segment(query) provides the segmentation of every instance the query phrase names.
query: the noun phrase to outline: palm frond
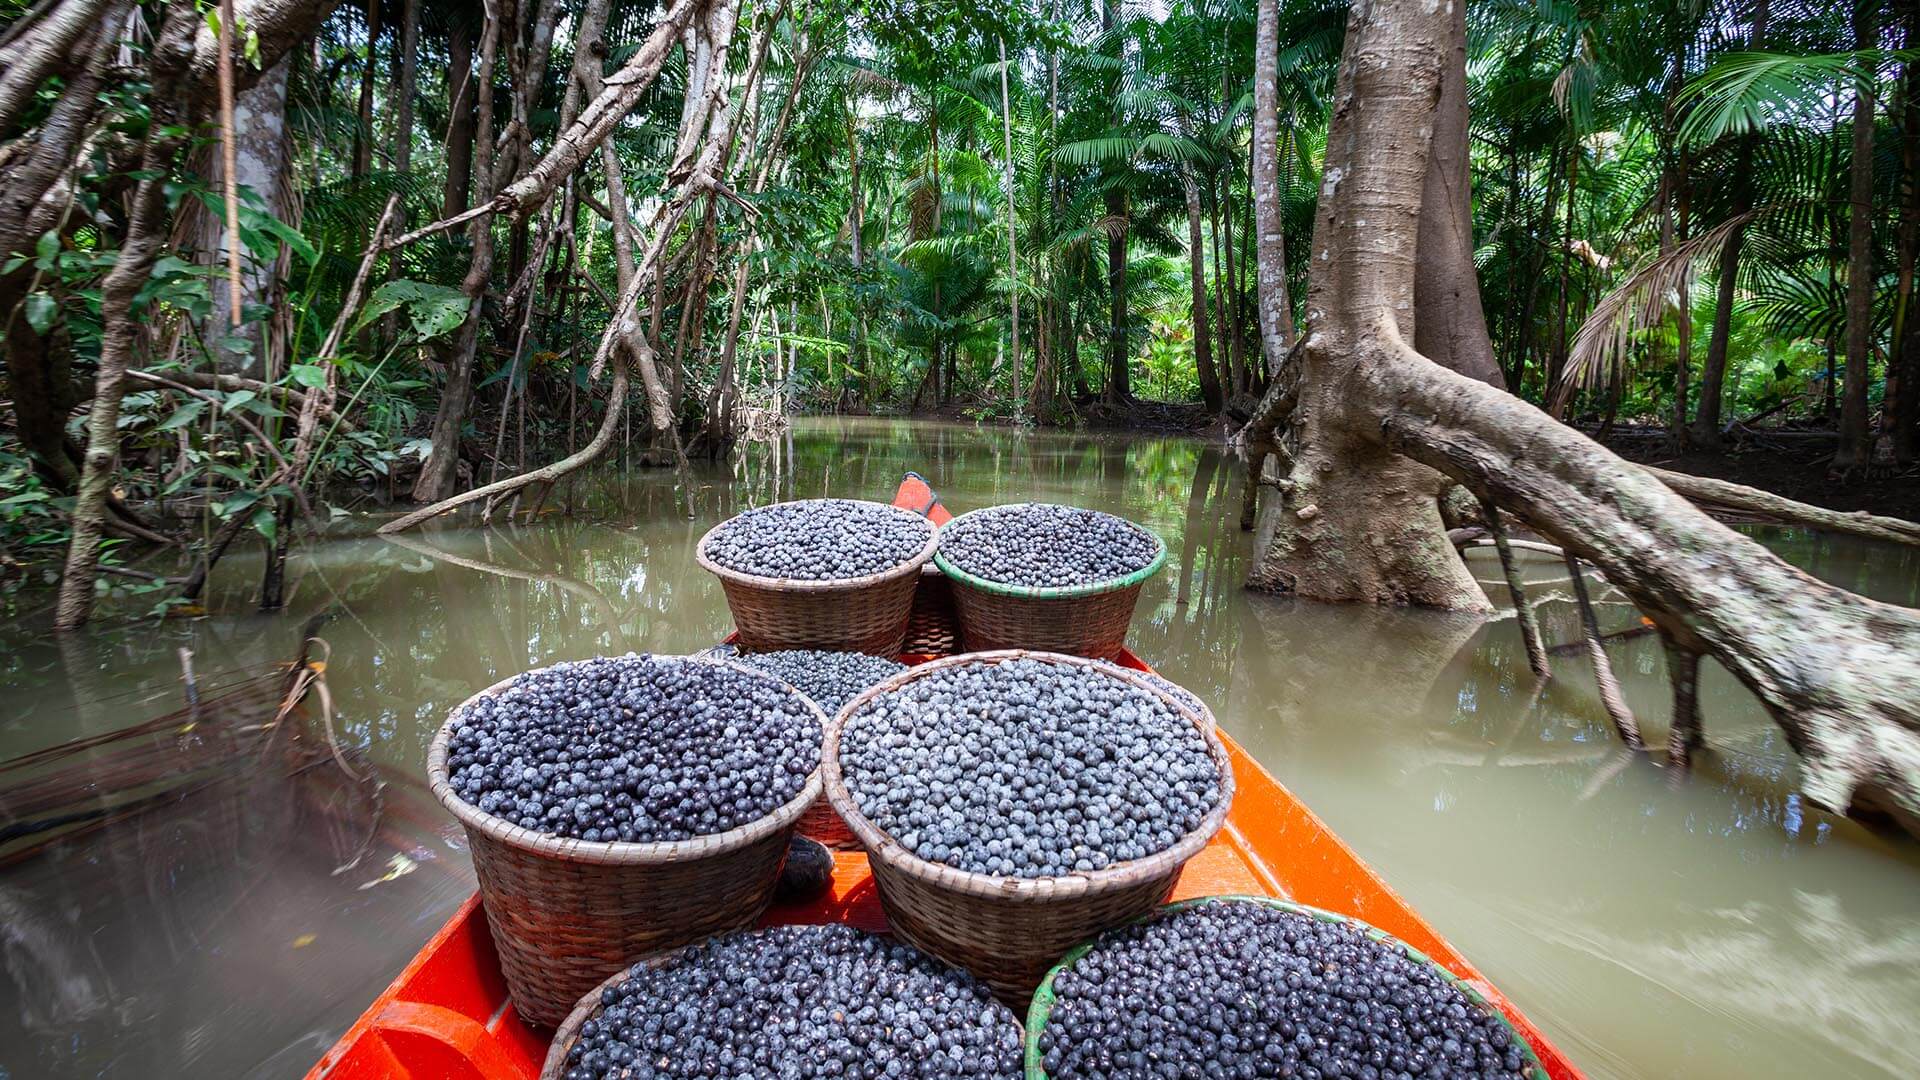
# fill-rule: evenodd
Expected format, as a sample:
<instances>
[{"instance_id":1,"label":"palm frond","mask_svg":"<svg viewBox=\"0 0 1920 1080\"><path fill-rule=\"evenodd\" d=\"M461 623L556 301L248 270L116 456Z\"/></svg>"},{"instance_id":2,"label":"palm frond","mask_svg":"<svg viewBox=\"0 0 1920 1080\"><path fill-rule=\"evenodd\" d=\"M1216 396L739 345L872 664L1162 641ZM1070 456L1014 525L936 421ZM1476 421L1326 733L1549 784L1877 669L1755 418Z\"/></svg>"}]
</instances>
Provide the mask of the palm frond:
<instances>
[{"instance_id":1,"label":"palm frond","mask_svg":"<svg viewBox=\"0 0 1920 1080\"><path fill-rule=\"evenodd\" d=\"M1764 210L1736 216L1654 258L1634 272L1622 286L1601 299L1577 333L1560 381L1551 389L1554 407L1563 407L1577 387L1605 385L1612 380L1625 361L1632 338L1658 324L1678 298L1689 296L1696 260L1717 254L1730 237Z\"/></svg>"},{"instance_id":2,"label":"palm frond","mask_svg":"<svg viewBox=\"0 0 1920 1080\"><path fill-rule=\"evenodd\" d=\"M1688 111L1679 133L1684 142L1695 147L1708 145L1728 135L1757 132L1774 125L1829 109L1836 82L1876 82L1880 70L1890 61L1906 62L1915 55L1914 50L1866 50L1806 55L1754 52L1728 53L1682 88L1675 101Z\"/></svg>"}]
</instances>

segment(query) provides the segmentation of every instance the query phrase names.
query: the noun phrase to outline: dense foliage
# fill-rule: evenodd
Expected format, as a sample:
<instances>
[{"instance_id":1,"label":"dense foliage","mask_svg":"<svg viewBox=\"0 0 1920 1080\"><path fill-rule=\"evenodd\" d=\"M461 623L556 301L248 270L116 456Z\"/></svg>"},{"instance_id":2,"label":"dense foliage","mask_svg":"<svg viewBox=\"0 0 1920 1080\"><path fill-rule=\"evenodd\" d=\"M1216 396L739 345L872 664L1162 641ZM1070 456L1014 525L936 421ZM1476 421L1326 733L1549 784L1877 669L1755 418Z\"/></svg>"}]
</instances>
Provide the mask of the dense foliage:
<instances>
[{"instance_id":1,"label":"dense foliage","mask_svg":"<svg viewBox=\"0 0 1920 1080\"><path fill-rule=\"evenodd\" d=\"M237 207L228 223L221 111L198 83L170 97L156 86L174 3L8 2L0 54L26 72L37 40L68 7L88 6L94 25L0 100L8 220L0 294L8 319L0 529L9 581L54 579L81 475L114 269L140 236L136 197L149 178L163 187L159 224L127 316L135 327L107 506L105 562L119 586L154 591L161 606L194 598L205 568L247 531L283 552L290 532L408 493L429 501L589 447L602 419L661 459L687 448L718 452L800 410L926 410L1067 424L1159 399L1244 415L1264 386L1255 214L1256 6L1239 2L943 5L912 0L783 0L703 7L737 13L714 115L729 115L719 184L682 195L703 60L675 47L636 105L546 199L389 248L356 292L356 270L391 201L390 236L479 207L550 151L604 76L632 60L672 5L644 2L458 4L440 0L306 5L305 21L235 25ZM1577 418L1661 423L1709 448L1738 423L1835 423L1859 399L1853 444L1912 428L1896 374L1915 359L1906 316L1920 217L1920 126L1907 24L1882 11L1741 0L1634 0L1601 6L1486 0L1468 9L1475 253L1496 354L1511 390ZM1277 195L1292 320L1304 319L1304 285L1346 8L1325 0L1286 0L1277 10ZM632 314L656 358L672 439L608 411L603 332L623 298L623 274L661 219L658 268ZM166 536L183 550L185 585L127 567L133 547ZM329 406L298 449L296 415L318 390ZM57 175L34 188L21 178L58 143ZM418 475L438 450L446 481ZM531 487L508 510L545 500Z\"/></svg>"}]
</instances>

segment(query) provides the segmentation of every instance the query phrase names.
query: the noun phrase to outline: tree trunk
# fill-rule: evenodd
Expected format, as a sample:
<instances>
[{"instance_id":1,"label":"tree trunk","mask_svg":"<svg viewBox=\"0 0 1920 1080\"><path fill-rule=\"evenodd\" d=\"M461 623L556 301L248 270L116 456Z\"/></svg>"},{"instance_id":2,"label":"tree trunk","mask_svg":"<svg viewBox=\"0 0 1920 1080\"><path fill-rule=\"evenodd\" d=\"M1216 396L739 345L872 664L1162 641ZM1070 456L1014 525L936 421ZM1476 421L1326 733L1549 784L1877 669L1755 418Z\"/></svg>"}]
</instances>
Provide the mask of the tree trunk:
<instances>
[{"instance_id":1,"label":"tree trunk","mask_svg":"<svg viewBox=\"0 0 1920 1080\"><path fill-rule=\"evenodd\" d=\"M1109 404L1122 405L1131 403L1130 358L1127 343L1128 304L1127 299L1127 203L1124 193L1116 188L1108 190L1105 197L1106 212L1110 222L1107 241L1107 282L1109 295L1108 362L1106 397Z\"/></svg>"},{"instance_id":2,"label":"tree trunk","mask_svg":"<svg viewBox=\"0 0 1920 1080\"><path fill-rule=\"evenodd\" d=\"M278 220L293 224L292 187L287 174L291 163L287 124L288 90L291 58L284 58L235 100L235 180L260 198L259 208ZM229 290L214 288L211 311L199 329L218 373L272 379L279 367L268 356L268 323L262 317L234 324ZM230 241L224 218L195 201L183 204L185 242L204 257L208 266L226 266ZM286 269L281 259L257 260L243 248L241 278L244 305L269 305ZM197 170L216 191L224 182L224 157L210 146Z\"/></svg>"},{"instance_id":3,"label":"tree trunk","mask_svg":"<svg viewBox=\"0 0 1920 1080\"><path fill-rule=\"evenodd\" d=\"M1257 236L1257 301L1265 375L1272 380L1295 335L1287 286L1284 226L1284 199L1280 176L1279 149L1280 132L1278 71L1279 35L1279 0L1257 0L1253 134L1251 165ZM1196 199L1189 194L1190 231L1197 236Z\"/></svg>"},{"instance_id":4,"label":"tree trunk","mask_svg":"<svg viewBox=\"0 0 1920 1080\"><path fill-rule=\"evenodd\" d=\"M365 176L371 169L371 150L374 140L373 121L373 93L381 28L379 0L367 0L365 8L366 53L362 66L355 126L350 157L352 175L358 177Z\"/></svg>"},{"instance_id":5,"label":"tree trunk","mask_svg":"<svg viewBox=\"0 0 1920 1080\"><path fill-rule=\"evenodd\" d=\"M1016 241L1016 205L1018 193L1015 183L1009 90L1008 66L1004 38L999 40L1001 98L1005 152L1004 175L1007 202L1006 211L1007 221L1012 390L1012 408L1016 418L1021 414L1023 407L1021 342L1020 338L1018 261Z\"/></svg>"},{"instance_id":6,"label":"tree trunk","mask_svg":"<svg viewBox=\"0 0 1920 1080\"><path fill-rule=\"evenodd\" d=\"M1225 401L1220 380L1214 365L1210 341L1210 314L1208 302L1205 266L1205 249L1202 236L1200 196L1198 186L1190 166L1184 166L1181 172L1188 222L1188 237L1191 272L1191 310L1196 368L1205 406L1209 413L1217 415L1224 411ZM1263 293L1262 310L1267 305Z\"/></svg>"},{"instance_id":7,"label":"tree trunk","mask_svg":"<svg viewBox=\"0 0 1920 1080\"><path fill-rule=\"evenodd\" d=\"M202 24L193 8L183 5L170 8L150 53L148 98L151 115L141 154L141 176L131 196L127 230L114 264L101 283L100 348L94 396L87 420L87 440L81 476L70 515L72 535L58 597L54 627L62 632L80 628L91 618L95 594L95 577L119 447L118 422L125 378L141 332L132 307L137 294L146 283L165 240L166 188L177 156L191 129L184 123L182 84L193 54L194 33Z\"/></svg>"},{"instance_id":8,"label":"tree trunk","mask_svg":"<svg viewBox=\"0 0 1920 1080\"><path fill-rule=\"evenodd\" d=\"M1914 311L1916 258L1920 256L1920 61L1909 60L1904 66L1900 116L1902 183L1901 191L1899 316L1895 326L1894 357L1889 366L1891 389L1888 413L1896 461L1905 464L1920 459L1920 312ZM1920 5L1909 5L1906 39L1910 43L1920 43Z\"/></svg>"},{"instance_id":9,"label":"tree trunk","mask_svg":"<svg viewBox=\"0 0 1920 1080\"><path fill-rule=\"evenodd\" d=\"M415 502L436 503L451 497L458 479L460 437L465 424L482 327L485 297L491 277L495 251L491 220L482 216L468 225L472 256L461 286L468 310L455 335L446 361L446 379L430 431L430 449L410 494ZM491 198L494 96L491 85L501 30L499 18L488 17L483 28L479 62L475 75L477 96L473 170L480 183L479 204Z\"/></svg>"},{"instance_id":10,"label":"tree trunk","mask_svg":"<svg viewBox=\"0 0 1920 1080\"><path fill-rule=\"evenodd\" d=\"M1414 287L1416 316L1414 348L1437 363L1503 390L1506 381L1494 356L1472 259L1473 239L1468 134L1468 91L1465 74L1466 32L1464 4L1448 4L1446 49L1455 54L1443 64L1430 159L1423 191L1417 238L1418 259Z\"/></svg>"},{"instance_id":11,"label":"tree trunk","mask_svg":"<svg viewBox=\"0 0 1920 1080\"><path fill-rule=\"evenodd\" d=\"M1330 599L1424 602L1483 609L1484 597L1445 543L1432 495L1443 482L1459 482L1598 569L1683 650L1713 656L1759 697L1803 759L1803 790L1809 801L1828 810L1886 810L1910 829L1920 829L1920 666L1920 613L1856 597L1794 568L1757 543L1715 522L1653 476L1512 396L1440 366L1412 349L1418 232L1436 105L1447 57L1447 12L1417 0L1377 0L1351 10L1326 159L1328 183L1317 222L1308 306L1313 313L1300 354L1300 394L1291 420L1299 451L1278 503L1268 509L1256 581Z\"/></svg>"},{"instance_id":12,"label":"tree trunk","mask_svg":"<svg viewBox=\"0 0 1920 1080\"><path fill-rule=\"evenodd\" d=\"M1719 258L1719 278L1714 321L1701 375L1697 405L1688 442L1702 449L1717 450L1722 446L1721 423L1723 392L1730 345L1732 311L1737 289L1737 277L1746 229L1744 224L1734 229L1725 242ZM1752 210L1754 194L1751 177L1756 137L1744 136L1734 163L1731 216L1742 216ZM1763 46L1769 14L1769 0L1757 0L1748 45L1753 50Z\"/></svg>"},{"instance_id":13,"label":"tree trunk","mask_svg":"<svg viewBox=\"0 0 1920 1080\"><path fill-rule=\"evenodd\" d=\"M468 208L474 148L474 132L477 121L477 79L472 69L472 30L463 17L456 17L450 30L449 45L450 66L447 75L450 96L449 107L450 116L445 146L446 173L440 217L452 218Z\"/></svg>"},{"instance_id":14,"label":"tree trunk","mask_svg":"<svg viewBox=\"0 0 1920 1080\"><path fill-rule=\"evenodd\" d=\"M1856 83L1852 128L1852 156L1850 179L1846 360L1839 443L1834 463L1841 470L1867 466L1873 460L1873 439L1869 417L1868 393L1874 333L1872 322L1875 287L1873 248L1873 131L1875 106L1873 81L1864 77ZM1853 16L1856 49L1864 51L1876 48L1876 4L1871 0L1856 0Z\"/></svg>"}]
</instances>

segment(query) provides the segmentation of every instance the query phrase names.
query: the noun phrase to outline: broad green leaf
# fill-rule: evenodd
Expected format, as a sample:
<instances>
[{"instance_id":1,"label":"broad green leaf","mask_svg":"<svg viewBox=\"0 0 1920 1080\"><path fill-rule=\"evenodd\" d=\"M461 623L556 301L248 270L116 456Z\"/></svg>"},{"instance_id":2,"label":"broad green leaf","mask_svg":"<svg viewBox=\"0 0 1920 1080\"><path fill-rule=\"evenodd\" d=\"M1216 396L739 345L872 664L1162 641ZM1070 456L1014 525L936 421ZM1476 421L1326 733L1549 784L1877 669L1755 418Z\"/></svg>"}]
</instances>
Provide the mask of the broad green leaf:
<instances>
[{"instance_id":1,"label":"broad green leaf","mask_svg":"<svg viewBox=\"0 0 1920 1080\"><path fill-rule=\"evenodd\" d=\"M289 375L296 384L311 389L316 389L321 387L325 384L326 376L325 368L318 364L292 364L289 369Z\"/></svg>"},{"instance_id":2,"label":"broad green leaf","mask_svg":"<svg viewBox=\"0 0 1920 1080\"><path fill-rule=\"evenodd\" d=\"M422 340L441 336L457 328L465 320L468 304L466 296L456 288L404 279L385 283L375 290L352 327L355 333L388 312L405 308L413 335Z\"/></svg>"},{"instance_id":3,"label":"broad green leaf","mask_svg":"<svg viewBox=\"0 0 1920 1080\"><path fill-rule=\"evenodd\" d=\"M275 538L276 521L273 509L269 506L262 506L254 511L252 518L252 526L261 535L270 541Z\"/></svg>"},{"instance_id":4,"label":"broad green leaf","mask_svg":"<svg viewBox=\"0 0 1920 1080\"><path fill-rule=\"evenodd\" d=\"M45 334L52 325L56 312L56 305L52 296L44 292L34 292L27 297L24 304L26 320L36 333Z\"/></svg>"},{"instance_id":5,"label":"broad green leaf","mask_svg":"<svg viewBox=\"0 0 1920 1080\"><path fill-rule=\"evenodd\" d=\"M166 431L182 427L194 422L204 412L205 402L195 399L179 407L155 428L156 431Z\"/></svg>"},{"instance_id":6,"label":"broad green leaf","mask_svg":"<svg viewBox=\"0 0 1920 1080\"><path fill-rule=\"evenodd\" d=\"M228 410L241 408L256 397L255 391L247 390L240 390L229 395L225 398L224 407Z\"/></svg>"}]
</instances>

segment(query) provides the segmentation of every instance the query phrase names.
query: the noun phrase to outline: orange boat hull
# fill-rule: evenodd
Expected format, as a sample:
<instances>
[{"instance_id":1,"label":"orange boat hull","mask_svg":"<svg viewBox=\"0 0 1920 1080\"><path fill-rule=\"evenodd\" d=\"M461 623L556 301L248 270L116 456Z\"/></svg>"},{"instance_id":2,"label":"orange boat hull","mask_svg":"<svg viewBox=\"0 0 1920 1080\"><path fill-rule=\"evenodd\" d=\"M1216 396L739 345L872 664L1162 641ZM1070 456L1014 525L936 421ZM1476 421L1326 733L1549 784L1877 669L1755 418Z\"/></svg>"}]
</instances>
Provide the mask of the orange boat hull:
<instances>
[{"instance_id":1,"label":"orange boat hull","mask_svg":"<svg viewBox=\"0 0 1920 1080\"><path fill-rule=\"evenodd\" d=\"M478 895L470 898L308 1075L308 1080L530 1080L538 1076L552 1033L522 1023L509 1001ZM1577 1080L1582 1074L1499 991L1299 800L1222 732L1235 772L1236 796L1224 829L1183 870L1172 899L1231 894L1269 895L1356 917L1400 938L1472 984L1529 1040L1552 1080ZM842 922L868 931L886 931L887 923L864 853L840 852L831 890L809 903L770 908L762 924ZM910 473L894 501L941 522L949 516L920 478ZM1152 669L1127 650L1118 662L1141 671Z\"/></svg>"}]
</instances>

